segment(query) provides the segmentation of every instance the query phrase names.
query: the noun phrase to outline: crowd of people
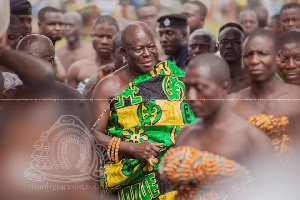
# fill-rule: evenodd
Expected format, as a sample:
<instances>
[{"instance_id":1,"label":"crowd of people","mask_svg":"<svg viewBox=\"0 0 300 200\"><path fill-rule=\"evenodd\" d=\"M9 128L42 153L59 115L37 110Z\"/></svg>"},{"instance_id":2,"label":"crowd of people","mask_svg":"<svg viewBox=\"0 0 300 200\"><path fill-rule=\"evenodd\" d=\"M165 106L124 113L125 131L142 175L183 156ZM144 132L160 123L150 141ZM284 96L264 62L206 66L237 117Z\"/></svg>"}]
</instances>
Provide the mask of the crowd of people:
<instances>
[{"instance_id":1,"label":"crowd of people","mask_svg":"<svg viewBox=\"0 0 300 200\"><path fill-rule=\"evenodd\" d=\"M268 18L268 11L262 7L252 10L244 10L239 13L237 22L229 22L220 27L217 36L213 31L203 28L208 10L201 1L189 1L182 6L181 12L159 16L157 7L147 3L136 8L137 21L128 22L125 26L111 15L99 15L91 28L91 44L80 40L83 24L82 16L74 11L65 13L54 7L43 7L38 14L39 33L32 34L31 3L26 0L10 0L10 22L6 32L0 39L0 114L1 146L0 157L2 161L0 191L6 199L138 199L208 199L298 199L299 150L300 91L300 3L290 3L283 5L279 14ZM57 183L63 184L82 183L88 189L50 190L31 190L33 183L39 186ZM66 44L55 49L55 44L65 36Z\"/></svg>"}]
</instances>

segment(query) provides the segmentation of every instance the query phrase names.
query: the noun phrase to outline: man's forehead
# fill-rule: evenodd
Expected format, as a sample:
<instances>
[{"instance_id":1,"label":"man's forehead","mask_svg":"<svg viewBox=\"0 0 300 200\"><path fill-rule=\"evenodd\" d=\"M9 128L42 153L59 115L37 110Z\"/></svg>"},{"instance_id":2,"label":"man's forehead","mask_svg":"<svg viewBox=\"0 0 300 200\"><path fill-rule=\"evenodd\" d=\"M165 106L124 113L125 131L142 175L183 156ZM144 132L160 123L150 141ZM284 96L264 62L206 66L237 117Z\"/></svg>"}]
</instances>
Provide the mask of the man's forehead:
<instances>
[{"instance_id":1,"label":"man's forehead","mask_svg":"<svg viewBox=\"0 0 300 200\"><path fill-rule=\"evenodd\" d=\"M300 41L296 42L292 42L284 43L280 43L280 49L287 49L300 50Z\"/></svg>"},{"instance_id":2,"label":"man's forehead","mask_svg":"<svg viewBox=\"0 0 300 200\"><path fill-rule=\"evenodd\" d=\"M244 48L248 48L251 44L251 49L260 49L262 48L270 50L274 50L274 43L272 39L269 36L265 35L257 35L250 38L247 38L244 44Z\"/></svg>"},{"instance_id":3,"label":"man's forehead","mask_svg":"<svg viewBox=\"0 0 300 200\"><path fill-rule=\"evenodd\" d=\"M57 19L62 20L63 16L64 15L60 12L49 12L45 13L45 21L54 20L52 19L59 20Z\"/></svg>"},{"instance_id":4,"label":"man's forehead","mask_svg":"<svg viewBox=\"0 0 300 200\"><path fill-rule=\"evenodd\" d=\"M241 31L237 28L233 27L228 27L221 31L220 35L219 33L219 38L228 37L240 38L242 35Z\"/></svg>"},{"instance_id":5,"label":"man's forehead","mask_svg":"<svg viewBox=\"0 0 300 200\"><path fill-rule=\"evenodd\" d=\"M255 19L255 14L251 12L244 12L240 14L240 18L244 20L249 19Z\"/></svg>"},{"instance_id":6,"label":"man's forehead","mask_svg":"<svg viewBox=\"0 0 300 200\"><path fill-rule=\"evenodd\" d=\"M289 8L284 10L280 13L284 15L292 13L295 14L293 13L300 15L300 8Z\"/></svg>"},{"instance_id":7,"label":"man's forehead","mask_svg":"<svg viewBox=\"0 0 300 200\"><path fill-rule=\"evenodd\" d=\"M208 43L212 42L210 41L213 40L213 39L211 35L203 34L198 34L200 35L195 35L189 39L189 42L197 42Z\"/></svg>"},{"instance_id":8,"label":"man's forehead","mask_svg":"<svg viewBox=\"0 0 300 200\"><path fill-rule=\"evenodd\" d=\"M15 15L17 18L22 19L32 19L32 15Z\"/></svg>"}]
</instances>

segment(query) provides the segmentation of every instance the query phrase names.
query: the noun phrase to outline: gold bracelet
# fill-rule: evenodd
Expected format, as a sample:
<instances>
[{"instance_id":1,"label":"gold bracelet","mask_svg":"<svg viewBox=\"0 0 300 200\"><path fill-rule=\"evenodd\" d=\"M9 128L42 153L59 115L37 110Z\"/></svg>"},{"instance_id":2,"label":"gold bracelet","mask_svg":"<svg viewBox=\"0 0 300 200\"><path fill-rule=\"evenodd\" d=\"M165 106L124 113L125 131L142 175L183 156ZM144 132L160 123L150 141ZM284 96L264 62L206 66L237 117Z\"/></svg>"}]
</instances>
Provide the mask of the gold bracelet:
<instances>
[{"instance_id":1,"label":"gold bracelet","mask_svg":"<svg viewBox=\"0 0 300 200\"><path fill-rule=\"evenodd\" d=\"M116 163L119 162L118 153L120 145L121 139L122 138L118 138L118 140L116 144L115 155L115 161Z\"/></svg>"},{"instance_id":2,"label":"gold bracelet","mask_svg":"<svg viewBox=\"0 0 300 200\"><path fill-rule=\"evenodd\" d=\"M115 138L112 145L111 152L111 156L110 156L112 161L115 161L115 157L114 156L116 144L118 140L118 138L117 137L113 137Z\"/></svg>"},{"instance_id":3,"label":"gold bracelet","mask_svg":"<svg viewBox=\"0 0 300 200\"><path fill-rule=\"evenodd\" d=\"M112 144L116 137L113 137L110 141L109 146L108 144L107 155L109 160L111 160L111 155L110 157L111 152L110 154Z\"/></svg>"}]
</instances>

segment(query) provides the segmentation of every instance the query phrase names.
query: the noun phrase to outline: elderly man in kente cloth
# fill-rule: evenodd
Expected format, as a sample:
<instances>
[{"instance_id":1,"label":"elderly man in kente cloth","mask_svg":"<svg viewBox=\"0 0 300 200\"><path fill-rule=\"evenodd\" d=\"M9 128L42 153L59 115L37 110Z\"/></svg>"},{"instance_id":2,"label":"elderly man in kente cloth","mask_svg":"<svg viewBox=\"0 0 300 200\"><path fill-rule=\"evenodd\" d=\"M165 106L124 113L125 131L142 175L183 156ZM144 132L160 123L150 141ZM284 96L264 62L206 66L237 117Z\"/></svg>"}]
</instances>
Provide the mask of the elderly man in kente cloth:
<instances>
[{"instance_id":1,"label":"elderly man in kente cloth","mask_svg":"<svg viewBox=\"0 0 300 200\"><path fill-rule=\"evenodd\" d=\"M174 145L176 137L178 132L185 124L189 124L195 120L194 116L185 100L185 96L184 91L185 87L182 81L184 74L176 65L169 61L162 62L158 60L158 54L155 42L155 35L151 29L143 22L133 22L125 27L121 37L123 46L121 49L122 54L126 57L128 64L101 80L95 89L92 96L94 100L91 105L92 121L95 122L92 128L92 133L95 137L98 143L107 148L107 157L112 161L104 166L104 186L110 192L117 193L120 199L172 199L176 192L172 192L169 188L160 178L158 172L159 166L161 159L170 146Z\"/></svg>"}]
</instances>

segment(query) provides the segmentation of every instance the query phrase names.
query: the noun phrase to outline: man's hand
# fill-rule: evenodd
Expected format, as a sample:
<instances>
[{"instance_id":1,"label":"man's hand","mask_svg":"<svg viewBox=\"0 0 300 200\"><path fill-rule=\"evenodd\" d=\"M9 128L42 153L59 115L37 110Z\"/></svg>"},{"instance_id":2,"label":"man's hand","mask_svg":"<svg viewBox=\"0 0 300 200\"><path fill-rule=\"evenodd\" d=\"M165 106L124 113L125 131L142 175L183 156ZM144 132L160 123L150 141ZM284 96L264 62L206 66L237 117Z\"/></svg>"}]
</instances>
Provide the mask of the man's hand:
<instances>
[{"instance_id":1,"label":"man's hand","mask_svg":"<svg viewBox=\"0 0 300 200\"><path fill-rule=\"evenodd\" d=\"M131 155L133 155L136 159L144 161L147 161L152 155L155 157L159 155L160 153L160 149L157 147L163 145L163 143L157 143L144 142L137 144L133 143L130 145Z\"/></svg>"},{"instance_id":2,"label":"man's hand","mask_svg":"<svg viewBox=\"0 0 300 200\"><path fill-rule=\"evenodd\" d=\"M100 80L105 77L111 74L112 72L113 74L114 69L114 65L112 64L107 64L103 66L102 65L99 69L98 78Z\"/></svg>"}]
</instances>

